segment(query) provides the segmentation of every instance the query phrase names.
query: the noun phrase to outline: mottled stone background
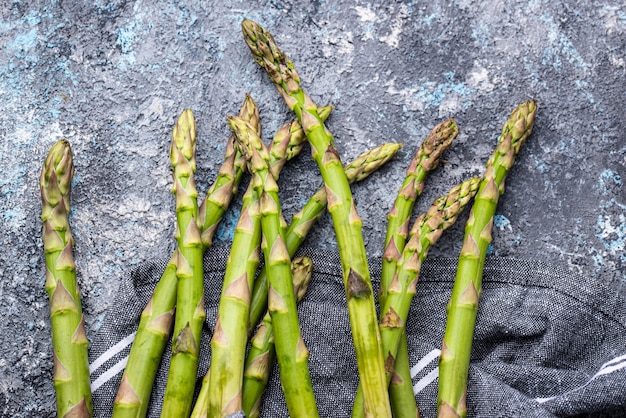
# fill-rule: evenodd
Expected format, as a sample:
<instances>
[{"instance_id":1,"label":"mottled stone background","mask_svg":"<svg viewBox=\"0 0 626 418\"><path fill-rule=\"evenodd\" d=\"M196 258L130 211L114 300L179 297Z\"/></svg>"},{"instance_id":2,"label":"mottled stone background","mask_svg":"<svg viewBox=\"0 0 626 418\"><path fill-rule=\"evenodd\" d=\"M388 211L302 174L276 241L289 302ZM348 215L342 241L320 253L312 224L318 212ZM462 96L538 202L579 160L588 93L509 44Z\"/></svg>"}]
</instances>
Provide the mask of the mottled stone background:
<instances>
[{"instance_id":1,"label":"mottled stone background","mask_svg":"<svg viewBox=\"0 0 626 418\"><path fill-rule=\"evenodd\" d=\"M372 178L353 187L364 228L368 254L381 256L387 214L416 146L436 123L453 115L462 129L456 144L445 155L446 162L432 175L416 211L424 210L433 199L470 174L480 173L496 142L501 125L516 104L533 97L540 103L535 129L514 166L496 220L492 255L542 260L591 276L601 276L619 293L626 282L626 198L624 193L626 130L626 6L620 1L511 0L386 2L382 1L216 1L98 0L2 1L0 7L0 167L0 275L0 313L3 322L0 334L0 415L17 417L54 415L48 300L44 291L44 260L40 233L38 177L47 150L58 138L69 138L75 154L76 175L73 189L71 223L76 241L75 254L89 337L97 335L122 276L149 258L168 257L173 248L174 212L168 152L172 124L186 106L195 112L199 129L197 184L202 195L215 177L229 132L225 122L227 114L236 114L246 92L259 104L266 140L291 115L261 69L257 67L241 37L240 24L244 16L254 19L273 32L282 48L292 57L311 96L320 104L332 103L337 107L328 124L344 160L388 140L406 144L397 158ZM307 152L289 165L279 184L288 219L320 184L318 171ZM430 251L432 256L458 256L463 219ZM335 248L332 226L327 215L305 244L312 247ZM218 241L227 246L238 214L236 204L219 230Z\"/></svg>"}]
</instances>

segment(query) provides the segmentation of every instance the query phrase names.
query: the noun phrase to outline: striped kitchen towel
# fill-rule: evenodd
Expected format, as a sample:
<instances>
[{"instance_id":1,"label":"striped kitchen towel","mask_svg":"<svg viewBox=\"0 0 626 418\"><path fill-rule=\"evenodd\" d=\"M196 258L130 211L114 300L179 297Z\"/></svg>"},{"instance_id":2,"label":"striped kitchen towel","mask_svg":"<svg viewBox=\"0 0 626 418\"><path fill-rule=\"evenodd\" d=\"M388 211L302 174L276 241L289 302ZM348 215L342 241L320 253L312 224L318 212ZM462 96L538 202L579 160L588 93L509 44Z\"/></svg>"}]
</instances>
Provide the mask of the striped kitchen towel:
<instances>
[{"instance_id":1,"label":"striped kitchen towel","mask_svg":"<svg viewBox=\"0 0 626 418\"><path fill-rule=\"evenodd\" d=\"M622 417L626 416L626 299L600 280L577 275L568 270L532 261L493 257L487 259L472 354L467 399L469 417ZM358 381L346 308L339 259L337 253L308 249L299 252L313 257L314 275L308 293L298 308L304 339L311 352L310 369L320 414L324 417L349 417ZM142 310L145 306L165 266L165 260L145 263L130 273L121 285L104 325L90 348L91 377L96 418L110 416L114 399ZM415 298L407 323L411 370L415 395L423 417L434 417L436 412L438 361L446 317L445 306L449 299L456 271L456 259L428 259L423 267ZM207 320L203 336L198 382L207 371L210 361L209 344L215 319L228 248L212 248L205 255L205 279ZM276 370L273 371L263 405L263 417L288 417ZM150 405L149 416L158 417L166 381L169 353L168 346L160 368ZM375 289L380 275L380 259L372 259L370 265Z\"/></svg>"}]
</instances>

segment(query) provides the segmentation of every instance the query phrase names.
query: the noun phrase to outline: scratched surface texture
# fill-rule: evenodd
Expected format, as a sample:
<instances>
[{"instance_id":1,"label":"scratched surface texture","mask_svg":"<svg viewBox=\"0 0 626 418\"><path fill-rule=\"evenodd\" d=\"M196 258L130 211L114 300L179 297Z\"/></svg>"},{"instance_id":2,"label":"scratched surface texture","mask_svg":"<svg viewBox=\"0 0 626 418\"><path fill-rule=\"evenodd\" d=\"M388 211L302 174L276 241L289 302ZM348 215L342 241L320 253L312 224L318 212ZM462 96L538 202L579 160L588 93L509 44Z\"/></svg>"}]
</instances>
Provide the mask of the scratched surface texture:
<instances>
[{"instance_id":1,"label":"scratched surface texture","mask_svg":"<svg viewBox=\"0 0 626 418\"><path fill-rule=\"evenodd\" d=\"M385 2L381 1L181 1L133 0L24 1L0 1L0 167L0 277L0 347L0 416L53 416L54 408L48 303L44 288L44 260L40 233L38 175L49 146L64 136L73 144L76 172L73 188L71 222L76 241L75 254L89 337L98 333L121 278L132 268L149 259L167 257L174 247L174 209L168 153L171 128L180 111L188 107L196 113L199 132L197 185L202 196L215 177L229 134L225 116L236 114L246 92L259 104L266 140L291 115L263 72L256 65L241 37L240 23L246 16L268 27L295 63L308 92L320 104L333 103L337 108L327 123L345 160L371 147L389 141L406 143L396 160L353 189L363 222L368 255L380 257L388 211L416 147L435 124L453 115L460 126L460 135L428 182L416 213L458 181L481 172L508 114L520 102L534 97L540 103L535 130L518 157L497 212L491 255L541 260L605 279L619 293L626 282L626 201L624 181L626 177L626 89L626 6L617 1L514 0ZM320 184L319 174L307 151L289 165L280 182L285 214L288 219ZM464 217L431 251L431 256L458 256ZM331 249L336 246L329 216L325 216L305 245ZM228 245L238 214L238 202L228 213L218 233L218 242Z\"/></svg>"}]
</instances>

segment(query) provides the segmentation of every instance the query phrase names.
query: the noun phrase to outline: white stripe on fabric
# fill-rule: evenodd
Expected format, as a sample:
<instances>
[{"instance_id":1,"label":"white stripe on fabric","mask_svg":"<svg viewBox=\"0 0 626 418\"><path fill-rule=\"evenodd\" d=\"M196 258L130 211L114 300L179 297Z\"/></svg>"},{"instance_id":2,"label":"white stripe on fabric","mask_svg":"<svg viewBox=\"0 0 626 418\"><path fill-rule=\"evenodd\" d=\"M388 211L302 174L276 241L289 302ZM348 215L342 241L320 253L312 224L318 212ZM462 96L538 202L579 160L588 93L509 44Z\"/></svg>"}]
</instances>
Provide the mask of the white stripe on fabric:
<instances>
[{"instance_id":1,"label":"white stripe on fabric","mask_svg":"<svg viewBox=\"0 0 626 418\"><path fill-rule=\"evenodd\" d=\"M435 359L439 357L442 351L438 349L434 349L417 362L410 370L411 377L413 378L423 369Z\"/></svg>"},{"instance_id":2,"label":"white stripe on fabric","mask_svg":"<svg viewBox=\"0 0 626 418\"><path fill-rule=\"evenodd\" d=\"M426 387L438 378L438 376L439 368L437 367L434 369L416 383L413 387L414 394L416 395L420 392Z\"/></svg>"},{"instance_id":3,"label":"white stripe on fabric","mask_svg":"<svg viewBox=\"0 0 626 418\"><path fill-rule=\"evenodd\" d=\"M593 379L599 376L612 373L621 369L626 368L626 361L621 362L623 363L619 363L615 365L607 367L603 367L596 375L594 375L592 379Z\"/></svg>"},{"instance_id":4,"label":"white stripe on fabric","mask_svg":"<svg viewBox=\"0 0 626 418\"><path fill-rule=\"evenodd\" d=\"M601 367L601 369L614 363L618 363L623 361L626 360L626 354L619 356L614 359L607 362Z\"/></svg>"},{"instance_id":5,"label":"white stripe on fabric","mask_svg":"<svg viewBox=\"0 0 626 418\"><path fill-rule=\"evenodd\" d=\"M582 389L588 385L594 380L598 377L604 375L609 374L622 369L626 369L626 355L622 355L611 360L603 364L598 372L591 377L587 382L580 386L564 393L563 395L559 395L551 397L541 398L534 399L539 403L544 403L557 398Z\"/></svg>"},{"instance_id":6,"label":"white stripe on fabric","mask_svg":"<svg viewBox=\"0 0 626 418\"><path fill-rule=\"evenodd\" d=\"M100 387L120 372L123 371L127 364L129 356L126 356L117 363L100 375L96 380L91 383L91 389L92 393L99 389Z\"/></svg>"},{"instance_id":7,"label":"white stripe on fabric","mask_svg":"<svg viewBox=\"0 0 626 418\"><path fill-rule=\"evenodd\" d=\"M136 334L134 331L133 333L124 338L107 350L101 355L91 364L89 368L90 374L92 374L100 367L110 359L121 351L133 342Z\"/></svg>"}]
</instances>

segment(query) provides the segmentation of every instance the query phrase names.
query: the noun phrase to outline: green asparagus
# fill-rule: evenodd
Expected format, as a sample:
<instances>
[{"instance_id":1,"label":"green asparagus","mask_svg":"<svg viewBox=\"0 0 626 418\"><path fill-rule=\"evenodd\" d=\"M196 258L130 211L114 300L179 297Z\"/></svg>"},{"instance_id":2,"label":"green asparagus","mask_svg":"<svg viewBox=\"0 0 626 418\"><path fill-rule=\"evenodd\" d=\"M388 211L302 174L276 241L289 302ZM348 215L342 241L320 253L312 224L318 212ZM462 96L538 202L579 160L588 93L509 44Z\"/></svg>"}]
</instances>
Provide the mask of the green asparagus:
<instances>
[{"instance_id":1,"label":"green asparagus","mask_svg":"<svg viewBox=\"0 0 626 418\"><path fill-rule=\"evenodd\" d=\"M54 366L54 381L58 417L92 417L92 402L88 358L88 341L86 335L79 291L76 280L76 269L72 250L74 242L69 223L71 184L74 173L73 157L69 142L61 139L51 147L43 165L40 178L40 187L42 202L41 218L43 223L42 234L45 255L46 273L45 288L49 296Z\"/></svg>"},{"instance_id":2,"label":"green asparagus","mask_svg":"<svg viewBox=\"0 0 626 418\"><path fill-rule=\"evenodd\" d=\"M211 346L216 345L218 352L217 358L224 357L220 366L210 366L216 370L220 368L221 380L214 379L220 388L217 392L211 389L210 393L214 396L214 408L219 408L219 404L235 410L241 402L241 394L236 391L240 389L242 382L240 377L240 366L243 367L243 355L241 363L231 362L227 357L232 354L226 345L221 345L217 342ZM284 161L295 157L301 150L306 138L299 122L295 120L284 125L273 138L272 149L269 162L270 168L275 176L279 176L281 170L284 165ZM231 249L231 267L226 267L225 280L234 280L230 275L243 267L235 265L239 259L248 259L243 254L233 257L232 253L233 249L243 250L247 240L241 235L254 236L260 236L260 223L255 222L253 228L248 224L241 225L245 231L235 232ZM258 211L258 196L254 198L254 192L249 188L244 197L242 214L248 214L248 206L254 204ZM241 350L245 350L245 339L235 332L237 338L236 343L229 339L230 343L235 344L238 350L235 354L236 358L241 355ZM246 270L248 276L252 279L258 264L258 249L257 247L255 259L250 260L251 263ZM217 399L221 396L219 391L227 387L233 402ZM324 117L328 116L332 110L332 106L327 106L322 109ZM228 316L232 316L236 312L243 315L243 311L231 311ZM252 219L256 221L259 216L257 212ZM247 323L248 314L245 314L244 324ZM213 363L215 363L215 351L212 355ZM232 318L232 322L236 322L236 318ZM234 244L237 237L238 245ZM252 297L257 293L253 290ZM212 409L217 414L216 409Z\"/></svg>"},{"instance_id":3,"label":"green asparagus","mask_svg":"<svg viewBox=\"0 0 626 418\"><path fill-rule=\"evenodd\" d=\"M301 87L300 80L292 62L280 51L271 34L254 22L246 18L242 24L244 37L257 63L264 68L288 106L296 115L304 129L312 149L313 157L319 167L328 195L328 209L333 220L342 266L349 315L359 374L364 390L366 412L377 417L390 417L391 413L387 389L381 340L376 318L376 312L366 252L362 234L362 222L356 210L346 175L334 144L333 136L326 128L318 113L318 108Z\"/></svg>"},{"instance_id":4,"label":"green asparagus","mask_svg":"<svg viewBox=\"0 0 626 418\"><path fill-rule=\"evenodd\" d=\"M291 262L284 239L285 224L278 195L278 186L269 169L269 151L251 127L244 120L234 117L229 117L229 125L235 134L243 153L247 154L248 168L252 175L251 184L259 196L262 234L262 246L269 283L268 300L268 310L270 314L274 331L275 348L279 365L282 387L290 417L319 417L308 368L309 352L302 338L297 314L296 301L291 274Z\"/></svg>"},{"instance_id":5,"label":"green asparagus","mask_svg":"<svg viewBox=\"0 0 626 418\"><path fill-rule=\"evenodd\" d=\"M175 252L169 262L156 287L148 304L142 313L137 332L113 407L113 418L141 418L146 416L150 396L160 361L171 331L176 301L177 291L176 264L177 252ZM245 159L233 148L234 136L230 136L226 149L225 160L220 168L215 182L208 192L199 209L199 220L204 248L211 246L216 227L229 205L232 198L236 193L245 168ZM258 110L251 98L247 95L238 115L247 120L260 130Z\"/></svg>"},{"instance_id":6,"label":"green asparagus","mask_svg":"<svg viewBox=\"0 0 626 418\"><path fill-rule=\"evenodd\" d=\"M274 362L275 354L273 328L270 313L267 312L251 340L250 348L246 361L243 384L243 410L248 418L257 418L260 414L261 402ZM304 297L312 276L312 260L304 255L293 260L291 266L294 293L298 302Z\"/></svg>"},{"instance_id":7,"label":"green asparagus","mask_svg":"<svg viewBox=\"0 0 626 418\"><path fill-rule=\"evenodd\" d=\"M383 306L387 296L387 290L395 274L398 261L404 248L408 234L410 219L416 199L422 193L426 177L438 164L444 151L448 149L458 134L458 129L456 123L450 119L435 126L419 148L407 169L405 178L392 208L387 216L388 223L385 241L385 249L382 262L381 281L379 292L379 304ZM406 375L402 378L396 372L396 379L389 389L392 412L397 416L399 408L407 414L404 416L414 416L419 413L414 397L404 397L404 393L408 394L411 383ZM400 360L400 364L408 364L408 358L396 357L396 361ZM402 403L398 403L398 399L405 399ZM398 356L404 356L403 351Z\"/></svg>"},{"instance_id":8,"label":"green asparagus","mask_svg":"<svg viewBox=\"0 0 626 418\"><path fill-rule=\"evenodd\" d=\"M267 315L264 320L269 320L264 327L260 326L252 340L245 367L243 386L243 409L250 418L249 411L256 411L260 406L260 399L265 389L275 354L273 347L273 332L271 328L271 320ZM304 296L312 273L312 264L309 257L298 257L292 261L291 267L294 284L294 291L299 301ZM206 418L208 410L209 377L211 373L207 372L203 379L200 392L190 418Z\"/></svg>"},{"instance_id":9,"label":"green asparagus","mask_svg":"<svg viewBox=\"0 0 626 418\"><path fill-rule=\"evenodd\" d=\"M429 172L438 166L441 156L450 146L459 133L456 123L450 119L435 126L419 148L406 171L406 176L391 210L386 217L388 221L382 265L379 303L383 305L387 294L387 290L396 271L396 265L402 253L409 231L409 225L411 216L416 199L422 193L425 180Z\"/></svg>"},{"instance_id":10,"label":"green asparagus","mask_svg":"<svg viewBox=\"0 0 626 418\"><path fill-rule=\"evenodd\" d=\"M393 416L397 418L420 418L420 413L416 403L411 374L409 361L408 346L406 334L403 334L400 343L394 364L394 368L389 387L390 398Z\"/></svg>"},{"instance_id":11,"label":"green asparagus","mask_svg":"<svg viewBox=\"0 0 626 418\"><path fill-rule=\"evenodd\" d=\"M284 125L275 135L270 150L270 158L269 162L270 170L275 179L278 180L281 171L286 161L299 154L306 141L306 137L299 122L295 120L292 122ZM251 335L257 323L265 313L267 309L267 301L268 283L264 267L255 280L251 298L248 322L248 335ZM332 105L320 108L320 116L325 120L333 109ZM293 257L293 252L289 254Z\"/></svg>"},{"instance_id":12,"label":"green asparagus","mask_svg":"<svg viewBox=\"0 0 626 418\"><path fill-rule=\"evenodd\" d=\"M208 407L209 391L210 369L203 378L200 390L195 404L191 413L190 418L208 418Z\"/></svg>"},{"instance_id":13,"label":"green asparagus","mask_svg":"<svg viewBox=\"0 0 626 418\"><path fill-rule=\"evenodd\" d=\"M241 410L241 390L247 333L247 322L252 282L259 263L261 233L260 224L259 197L255 190L249 187L243 198L243 205L233 238L229 257L227 262L214 332L211 342L211 358L209 388L208 417L224 417Z\"/></svg>"},{"instance_id":14,"label":"green asparagus","mask_svg":"<svg viewBox=\"0 0 626 418\"><path fill-rule=\"evenodd\" d=\"M386 353L387 377L390 383L401 338L405 330L406 321L411 303L416 292L416 286L422 264L426 257L429 249L441 236L444 230L454 224L458 216L476 193L479 181L479 177L474 177L452 188L447 195L438 198L431 206L428 211L417 218L409 234L409 239L398 262L396 272L387 290L387 297L384 304L381 308L380 326L384 352ZM353 416L363 416L359 412L362 404L359 390L356 398Z\"/></svg>"},{"instance_id":15,"label":"green asparagus","mask_svg":"<svg viewBox=\"0 0 626 418\"><path fill-rule=\"evenodd\" d=\"M176 308L170 365L161 416L166 417L188 416L191 411L193 392L195 385L202 327L206 315L204 308L203 263L203 248L198 221L197 191L194 182L196 142L196 123L192 112L188 108L180 116L173 130L170 152L174 181L172 191L176 197L176 215L177 221L176 236L178 247L176 276L178 280Z\"/></svg>"},{"instance_id":16,"label":"green asparagus","mask_svg":"<svg viewBox=\"0 0 626 418\"><path fill-rule=\"evenodd\" d=\"M482 276L487 249L492 239L493 219L499 198L504 192L505 179L522 145L531 133L537 108L536 102L532 100L518 105L513 111L504 126L495 151L489 159L465 228L464 242L460 254L454 286L448 308L448 313L439 366L438 417L463 417L467 416L466 399L466 392L471 350L479 299L482 289Z\"/></svg>"},{"instance_id":17,"label":"green asparagus","mask_svg":"<svg viewBox=\"0 0 626 418\"><path fill-rule=\"evenodd\" d=\"M322 215L327 205L326 189L322 187L316 192L299 212L294 215L285 235L285 240L290 256L293 256L302 243L313 226ZM403 144L387 143L367 151L345 166L346 175L350 183L364 179L392 158L401 148ZM250 334L267 308L267 299L268 283L264 268L255 280L255 284L251 302L250 315L248 330Z\"/></svg>"}]
</instances>

